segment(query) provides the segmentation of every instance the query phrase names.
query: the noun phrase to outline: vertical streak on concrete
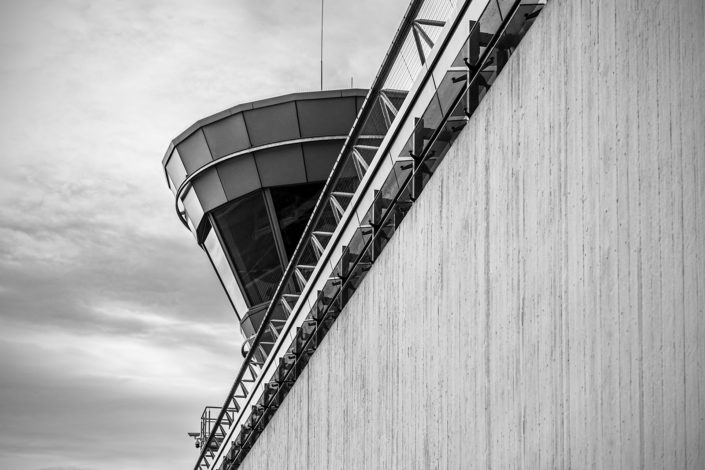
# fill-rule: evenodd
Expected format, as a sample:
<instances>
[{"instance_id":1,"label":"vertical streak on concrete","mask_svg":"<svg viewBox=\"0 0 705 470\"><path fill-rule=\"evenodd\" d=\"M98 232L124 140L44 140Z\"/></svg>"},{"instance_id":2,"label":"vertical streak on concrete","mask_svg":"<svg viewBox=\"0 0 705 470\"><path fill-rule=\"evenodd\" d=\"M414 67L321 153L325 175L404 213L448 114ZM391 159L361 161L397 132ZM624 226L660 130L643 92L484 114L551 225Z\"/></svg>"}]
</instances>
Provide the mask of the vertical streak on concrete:
<instances>
[{"instance_id":1,"label":"vertical streak on concrete","mask_svg":"<svg viewBox=\"0 0 705 470\"><path fill-rule=\"evenodd\" d=\"M636 223L636 296L636 302L638 354L637 364L638 370L638 383L636 391L638 397L639 419L639 453L638 468L643 469L645 465L645 411L644 376L644 314L643 301L644 297L643 280L643 264L642 217L642 203L640 199L642 192L641 176L639 167L640 157L645 150L640 145L642 130L644 126L644 113L639 105L650 98L643 96L640 77L647 76L642 66L643 60L638 60L635 65L634 87L636 91L635 110L637 124L634 135L629 137L634 141L635 153L629 155L630 161L629 168L633 170L635 186L634 202L636 206L634 212ZM640 41L644 48L643 37L647 29L642 18L637 17L635 30L635 40ZM635 9L628 11L626 16L632 15Z\"/></svg>"},{"instance_id":2,"label":"vertical streak on concrete","mask_svg":"<svg viewBox=\"0 0 705 470\"><path fill-rule=\"evenodd\" d=\"M485 380L485 429L487 446L486 450L487 468L492 468L492 447L493 441L492 436L491 409L492 411L491 366L491 351L492 341L491 318L491 297L490 264L490 227L489 219L491 218L489 193L490 195L490 165L488 155L483 156L484 164L484 210L483 217L485 221L484 246L485 259L483 260L484 270L484 276L485 306L484 313L485 317L484 321L485 327L484 362Z\"/></svg>"},{"instance_id":3,"label":"vertical streak on concrete","mask_svg":"<svg viewBox=\"0 0 705 470\"><path fill-rule=\"evenodd\" d=\"M705 1L664 2L656 0L551 0L393 238L332 329L242 466L248 468L705 468L705 68Z\"/></svg>"}]
</instances>

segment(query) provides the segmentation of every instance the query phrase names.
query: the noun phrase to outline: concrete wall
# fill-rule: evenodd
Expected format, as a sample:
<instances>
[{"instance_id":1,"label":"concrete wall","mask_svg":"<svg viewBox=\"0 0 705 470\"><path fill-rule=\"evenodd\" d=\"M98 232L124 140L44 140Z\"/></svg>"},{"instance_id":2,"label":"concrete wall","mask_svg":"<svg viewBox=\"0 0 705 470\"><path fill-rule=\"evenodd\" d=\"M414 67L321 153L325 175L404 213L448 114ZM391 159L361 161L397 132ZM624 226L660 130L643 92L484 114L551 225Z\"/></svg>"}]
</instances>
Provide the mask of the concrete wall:
<instances>
[{"instance_id":1,"label":"concrete wall","mask_svg":"<svg viewBox=\"0 0 705 470\"><path fill-rule=\"evenodd\" d=\"M555 0L551 1L356 294L245 461L242 468L569 468L705 468L705 65L705 9L703 0L637 0L601 1Z\"/></svg>"}]
</instances>

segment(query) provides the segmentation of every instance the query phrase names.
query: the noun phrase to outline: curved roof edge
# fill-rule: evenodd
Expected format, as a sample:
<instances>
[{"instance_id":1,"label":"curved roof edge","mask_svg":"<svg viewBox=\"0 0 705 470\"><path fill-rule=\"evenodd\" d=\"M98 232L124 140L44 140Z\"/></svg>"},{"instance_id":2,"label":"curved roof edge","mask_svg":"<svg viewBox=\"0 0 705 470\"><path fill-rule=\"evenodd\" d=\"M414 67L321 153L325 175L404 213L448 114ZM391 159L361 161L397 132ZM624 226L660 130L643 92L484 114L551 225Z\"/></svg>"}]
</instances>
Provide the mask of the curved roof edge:
<instances>
[{"instance_id":1,"label":"curved roof edge","mask_svg":"<svg viewBox=\"0 0 705 470\"><path fill-rule=\"evenodd\" d=\"M162 160L162 166L165 166L174 148L184 140L199 129L205 126L213 123L235 114L245 111L298 100L307 100L324 98L347 97L351 96L358 97L363 97L367 96L369 89L355 88L344 89L317 91L291 93L240 104L200 119L190 126L171 141Z\"/></svg>"}]
</instances>

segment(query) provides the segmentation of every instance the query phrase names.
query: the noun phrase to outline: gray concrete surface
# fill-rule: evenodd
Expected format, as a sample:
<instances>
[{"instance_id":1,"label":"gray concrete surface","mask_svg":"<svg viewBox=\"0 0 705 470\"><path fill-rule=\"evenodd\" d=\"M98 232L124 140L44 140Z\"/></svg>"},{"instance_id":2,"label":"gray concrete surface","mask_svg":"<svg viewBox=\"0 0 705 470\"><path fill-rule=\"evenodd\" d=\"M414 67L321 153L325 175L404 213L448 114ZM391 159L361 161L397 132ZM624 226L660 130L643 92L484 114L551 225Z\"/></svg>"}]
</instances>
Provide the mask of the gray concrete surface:
<instances>
[{"instance_id":1,"label":"gray concrete surface","mask_svg":"<svg viewBox=\"0 0 705 470\"><path fill-rule=\"evenodd\" d=\"M701 1L600 1L552 0L542 14L392 240L240 468L370 468L705 468L705 2Z\"/></svg>"}]
</instances>

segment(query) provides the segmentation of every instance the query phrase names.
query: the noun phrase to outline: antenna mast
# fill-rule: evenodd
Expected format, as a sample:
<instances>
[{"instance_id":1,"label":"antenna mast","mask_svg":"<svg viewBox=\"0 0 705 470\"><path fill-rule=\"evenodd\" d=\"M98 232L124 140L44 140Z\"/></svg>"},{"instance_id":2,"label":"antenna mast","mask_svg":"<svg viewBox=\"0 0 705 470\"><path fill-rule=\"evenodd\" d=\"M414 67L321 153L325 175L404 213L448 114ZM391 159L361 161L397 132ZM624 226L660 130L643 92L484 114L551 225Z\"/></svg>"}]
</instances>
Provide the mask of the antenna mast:
<instances>
[{"instance_id":1,"label":"antenna mast","mask_svg":"<svg viewBox=\"0 0 705 470\"><path fill-rule=\"evenodd\" d=\"M321 14L320 49L320 86L321 92L323 89L323 30L324 8L324 0L321 0Z\"/></svg>"}]
</instances>

